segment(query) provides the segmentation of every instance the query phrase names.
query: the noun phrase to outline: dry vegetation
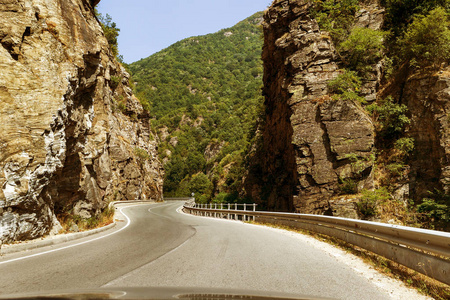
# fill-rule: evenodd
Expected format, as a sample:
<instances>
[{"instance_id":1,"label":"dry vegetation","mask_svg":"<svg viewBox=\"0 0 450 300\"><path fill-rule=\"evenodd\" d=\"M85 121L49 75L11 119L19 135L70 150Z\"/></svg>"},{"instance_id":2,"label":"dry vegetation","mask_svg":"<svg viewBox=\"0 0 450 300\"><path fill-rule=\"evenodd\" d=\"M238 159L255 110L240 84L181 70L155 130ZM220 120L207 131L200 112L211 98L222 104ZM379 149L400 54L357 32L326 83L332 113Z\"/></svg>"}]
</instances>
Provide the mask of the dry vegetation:
<instances>
[{"instance_id":1,"label":"dry vegetation","mask_svg":"<svg viewBox=\"0 0 450 300\"><path fill-rule=\"evenodd\" d=\"M113 223L114 213L114 206L109 207L111 206L107 205L98 216L94 216L90 218L86 219L80 217L72 214L67 213L63 215L58 216L58 219L62 227L61 233L66 233L73 232L74 226L75 224L79 231L84 231L105 226Z\"/></svg>"}]
</instances>

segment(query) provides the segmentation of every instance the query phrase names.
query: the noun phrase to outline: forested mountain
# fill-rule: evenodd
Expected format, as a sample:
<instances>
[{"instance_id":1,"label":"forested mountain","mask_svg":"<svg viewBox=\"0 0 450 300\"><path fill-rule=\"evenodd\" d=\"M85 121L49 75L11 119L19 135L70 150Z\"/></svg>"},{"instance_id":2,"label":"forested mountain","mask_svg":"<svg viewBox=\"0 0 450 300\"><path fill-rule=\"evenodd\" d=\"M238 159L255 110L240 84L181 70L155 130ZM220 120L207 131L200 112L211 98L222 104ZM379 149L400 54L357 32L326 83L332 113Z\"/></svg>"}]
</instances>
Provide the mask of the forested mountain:
<instances>
[{"instance_id":1,"label":"forested mountain","mask_svg":"<svg viewBox=\"0 0 450 300\"><path fill-rule=\"evenodd\" d=\"M261 26L262 12L259 12L234 26L212 34L185 39L149 57L129 65L138 97L149 111L161 142L159 150L160 157L165 163L165 174L164 192L166 196L184 196L193 192L201 202L216 198L219 199L236 200L244 170L244 159L256 131L256 119L262 109L263 99L261 92L263 71L261 58L262 40Z\"/></svg>"}]
</instances>

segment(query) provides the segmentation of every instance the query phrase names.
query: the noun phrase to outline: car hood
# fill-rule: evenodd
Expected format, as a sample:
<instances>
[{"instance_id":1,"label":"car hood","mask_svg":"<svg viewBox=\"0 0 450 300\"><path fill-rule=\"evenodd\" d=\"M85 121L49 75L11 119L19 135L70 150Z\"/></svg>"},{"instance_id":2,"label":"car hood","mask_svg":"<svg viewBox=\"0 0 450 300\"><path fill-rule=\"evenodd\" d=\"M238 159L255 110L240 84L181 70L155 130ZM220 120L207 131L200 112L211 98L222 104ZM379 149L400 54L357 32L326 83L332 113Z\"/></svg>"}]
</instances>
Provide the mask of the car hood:
<instances>
[{"instance_id":1,"label":"car hood","mask_svg":"<svg viewBox=\"0 0 450 300\"><path fill-rule=\"evenodd\" d=\"M328 298L314 297L306 295L302 295L274 292L245 290L223 289L199 288L174 288L170 287L162 288L161 287L111 288L106 288L78 290L55 291L8 295L0 295L0 299L73 299L80 300L103 299L156 299L205 300L213 299L216 300L242 299L249 300L289 299L310 299L314 300L321 299L332 299Z\"/></svg>"}]
</instances>

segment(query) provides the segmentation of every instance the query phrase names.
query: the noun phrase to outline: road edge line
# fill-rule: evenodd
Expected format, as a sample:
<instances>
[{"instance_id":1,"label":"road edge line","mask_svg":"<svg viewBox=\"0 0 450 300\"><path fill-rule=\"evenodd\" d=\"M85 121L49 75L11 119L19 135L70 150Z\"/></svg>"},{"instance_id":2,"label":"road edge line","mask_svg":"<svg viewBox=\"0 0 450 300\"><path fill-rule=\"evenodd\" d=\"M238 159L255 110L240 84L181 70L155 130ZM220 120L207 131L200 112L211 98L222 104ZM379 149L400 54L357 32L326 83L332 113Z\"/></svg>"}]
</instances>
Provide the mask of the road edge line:
<instances>
[{"instance_id":1,"label":"road edge line","mask_svg":"<svg viewBox=\"0 0 450 300\"><path fill-rule=\"evenodd\" d=\"M14 253L27 251L41 248L49 246L56 245L67 242L76 240L103 232L113 228L117 225L116 217L117 211L115 211L113 219L114 219L113 223L107 225L102 227L89 230L81 232L65 234L60 234L52 236L42 240L38 239L25 241L21 244L3 245L2 248L0 244L0 256ZM147 204L158 203L151 201L117 201L111 204L113 205L120 204L140 204L138 203Z\"/></svg>"}]
</instances>

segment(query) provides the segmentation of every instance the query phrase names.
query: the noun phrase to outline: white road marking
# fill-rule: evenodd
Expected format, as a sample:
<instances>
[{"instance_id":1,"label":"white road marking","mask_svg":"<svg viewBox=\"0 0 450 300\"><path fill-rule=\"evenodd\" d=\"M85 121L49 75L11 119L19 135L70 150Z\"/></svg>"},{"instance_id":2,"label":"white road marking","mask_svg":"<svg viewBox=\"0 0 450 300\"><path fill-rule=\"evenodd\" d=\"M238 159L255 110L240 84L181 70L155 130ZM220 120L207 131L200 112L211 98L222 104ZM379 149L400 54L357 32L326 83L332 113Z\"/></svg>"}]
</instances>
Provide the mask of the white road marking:
<instances>
[{"instance_id":1,"label":"white road marking","mask_svg":"<svg viewBox=\"0 0 450 300\"><path fill-rule=\"evenodd\" d=\"M55 252L74 247L92 242L112 235L118 233L123 230L127 228L130 225L131 221L129 218L122 210L126 208L137 206L138 205L132 205L124 207L123 207L118 210L124 215L127 220L127 224L122 228L117 231L108 234L103 236L99 237L86 241L71 245L56 249L54 249L43 252L30 255L9 260L1 262L0 261L0 265L1 265L13 262L27 259ZM140 204L143 205L145 204Z\"/></svg>"},{"instance_id":2,"label":"white road marking","mask_svg":"<svg viewBox=\"0 0 450 300\"><path fill-rule=\"evenodd\" d=\"M166 216L161 215L152 211L152 209L157 208L166 207L171 205L174 203L168 203L165 205L157 206L149 208L148 211L149 212L152 214L156 215L160 217L161 217L168 219L172 219Z\"/></svg>"}]
</instances>

